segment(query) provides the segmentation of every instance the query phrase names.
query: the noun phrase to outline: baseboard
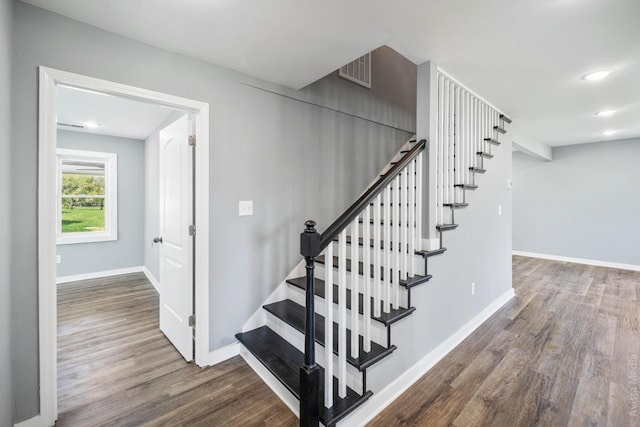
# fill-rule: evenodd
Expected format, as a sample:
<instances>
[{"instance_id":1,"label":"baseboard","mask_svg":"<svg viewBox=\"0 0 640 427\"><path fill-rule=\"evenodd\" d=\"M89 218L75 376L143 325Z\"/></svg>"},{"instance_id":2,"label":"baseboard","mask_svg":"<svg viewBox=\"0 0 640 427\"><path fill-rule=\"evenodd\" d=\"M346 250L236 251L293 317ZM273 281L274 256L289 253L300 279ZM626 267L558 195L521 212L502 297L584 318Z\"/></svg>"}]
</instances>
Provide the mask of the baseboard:
<instances>
[{"instance_id":1,"label":"baseboard","mask_svg":"<svg viewBox=\"0 0 640 427\"><path fill-rule=\"evenodd\" d=\"M56 284L66 283L70 282L100 278L118 275L135 273L139 272L143 272L144 266L136 266L122 269L118 269L103 271L89 273L76 275L62 276L56 278Z\"/></svg>"},{"instance_id":2,"label":"baseboard","mask_svg":"<svg viewBox=\"0 0 640 427\"><path fill-rule=\"evenodd\" d=\"M143 273L145 274L147 278L154 287L159 295L160 291L160 286L159 282L146 266L143 266L142 269Z\"/></svg>"},{"instance_id":3,"label":"baseboard","mask_svg":"<svg viewBox=\"0 0 640 427\"><path fill-rule=\"evenodd\" d=\"M241 347L240 354L246 362L258 375L266 384L285 404L298 418L299 416L299 401L281 382L270 373L266 367L247 350L243 347Z\"/></svg>"},{"instance_id":4,"label":"baseboard","mask_svg":"<svg viewBox=\"0 0 640 427\"><path fill-rule=\"evenodd\" d=\"M350 415L345 418L339 425L365 425L381 412L450 352L491 316L515 296L514 289L509 289L448 338L416 363L381 391L376 393L363 405Z\"/></svg>"},{"instance_id":5,"label":"baseboard","mask_svg":"<svg viewBox=\"0 0 640 427\"><path fill-rule=\"evenodd\" d=\"M14 427L48 427L44 421L44 419L39 415L38 415L34 417L18 423L14 424Z\"/></svg>"},{"instance_id":6,"label":"baseboard","mask_svg":"<svg viewBox=\"0 0 640 427\"><path fill-rule=\"evenodd\" d=\"M208 362L208 366L214 365L229 359L240 354L240 344L236 342L236 343L228 345L210 352Z\"/></svg>"},{"instance_id":7,"label":"baseboard","mask_svg":"<svg viewBox=\"0 0 640 427\"><path fill-rule=\"evenodd\" d=\"M513 250L511 254L515 255L536 258L565 262L612 268L636 271L640 271L640 265L627 264L605 261L569 257L545 254L533 253Z\"/></svg>"}]
</instances>

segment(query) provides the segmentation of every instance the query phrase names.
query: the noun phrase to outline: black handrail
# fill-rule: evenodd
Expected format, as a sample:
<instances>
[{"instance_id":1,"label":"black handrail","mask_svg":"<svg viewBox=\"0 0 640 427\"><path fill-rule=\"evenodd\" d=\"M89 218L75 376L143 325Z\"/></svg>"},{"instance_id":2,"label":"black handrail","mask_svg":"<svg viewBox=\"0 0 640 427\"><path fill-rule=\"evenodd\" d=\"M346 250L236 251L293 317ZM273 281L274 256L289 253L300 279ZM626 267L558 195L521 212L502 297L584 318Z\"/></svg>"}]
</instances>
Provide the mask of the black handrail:
<instances>
[{"instance_id":1,"label":"black handrail","mask_svg":"<svg viewBox=\"0 0 640 427\"><path fill-rule=\"evenodd\" d=\"M321 240L318 254L323 250L351 223L378 194L384 190L387 185L391 183L394 178L426 147L426 140L422 139L408 152L383 176L361 196L337 219L321 234Z\"/></svg>"}]
</instances>

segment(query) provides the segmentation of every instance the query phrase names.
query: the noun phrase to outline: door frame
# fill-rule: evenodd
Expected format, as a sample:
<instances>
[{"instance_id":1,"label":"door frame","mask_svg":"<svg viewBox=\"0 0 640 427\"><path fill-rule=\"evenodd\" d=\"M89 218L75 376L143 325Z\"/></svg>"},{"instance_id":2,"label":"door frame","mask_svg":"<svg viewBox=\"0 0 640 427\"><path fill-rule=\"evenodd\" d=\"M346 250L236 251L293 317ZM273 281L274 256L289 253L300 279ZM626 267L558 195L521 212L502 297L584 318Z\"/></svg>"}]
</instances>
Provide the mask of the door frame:
<instances>
[{"instance_id":1,"label":"door frame","mask_svg":"<svg viewBox=\"0 0 640 427\"><path fill-rule=\"evenodd\" d=\"M195 180L194 185L196 234L194 259L195 303L194 309L197 322L195 333L195 364L206 367L209 363L209 152L209 103L184 98L41 66L39 70L38 203L38 285L40 416L44 425L53 425L58 416L57 393L57 330L56 235L55 213L56 205L56 134L57 86L65 85L162 105L192 113L196 119L195 133L198 143L195 148Z\"/></svg>"}]
</instances>

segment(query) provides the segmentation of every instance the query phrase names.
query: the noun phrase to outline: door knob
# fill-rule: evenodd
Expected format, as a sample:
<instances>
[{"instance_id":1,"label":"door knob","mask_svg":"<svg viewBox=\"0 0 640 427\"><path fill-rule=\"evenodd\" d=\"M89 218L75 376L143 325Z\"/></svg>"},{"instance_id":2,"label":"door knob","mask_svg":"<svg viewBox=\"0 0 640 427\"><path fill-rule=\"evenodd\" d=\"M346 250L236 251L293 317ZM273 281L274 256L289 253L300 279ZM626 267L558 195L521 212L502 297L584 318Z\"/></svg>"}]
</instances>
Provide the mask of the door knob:
<instances>
[{"instance_id":1,"label":"door knob","mask_svg":"<svg viewBox=\"0 0 640 427\"><path fill-rule=\"evenodd\" d=\"M162 237L156 237L153 239L153 243L162 243L163 241Z\"/></svg>"}]
</instances>

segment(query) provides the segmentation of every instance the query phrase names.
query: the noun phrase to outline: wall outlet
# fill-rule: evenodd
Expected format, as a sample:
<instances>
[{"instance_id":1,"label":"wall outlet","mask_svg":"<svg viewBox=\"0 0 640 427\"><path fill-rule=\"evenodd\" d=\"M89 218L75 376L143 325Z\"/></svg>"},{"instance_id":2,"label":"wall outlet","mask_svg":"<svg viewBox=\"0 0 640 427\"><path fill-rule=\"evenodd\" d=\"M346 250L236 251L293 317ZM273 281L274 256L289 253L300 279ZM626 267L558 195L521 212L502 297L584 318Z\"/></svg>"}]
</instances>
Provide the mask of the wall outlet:
<instances>
[{"instance_id":1,"label":"wall outlet","mask_svg":"<svg viewBox=\"0 0 640 427\"><path fill-rule=\"evenodd\" d=\"M471 294L472 296L475 295L475 282L472 282L471 285Z\"/></svg>"},{"instance_id":2,"label":"wall outlet","mask_svg":"<svg viewBox=\"0 0 640 427\"><path fill-rule=\"evenodd\" d=\"M56 264L60 264L61 262L61 255L56 255Z\"/></svg>"},{"instance_id":3,"label":"wall outlet","mask_svg":"<svg viewBox=\"0 0 640 427\"><path fill-rule=\"evenodd\" d=\"M498 216L502 216L502 205L498 205Z\"/></svg>"},{"instance_id":4,"label":"wall outlet","mask_svg":"<svg viewBox=\"0 0 640 427\"><path fill-rule=\"evenodd\" d=\"M253 201L239 201L238 210L239 208L239 216L249 216L253 215Z\"/></svg>"}]
</instances>

